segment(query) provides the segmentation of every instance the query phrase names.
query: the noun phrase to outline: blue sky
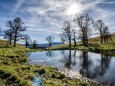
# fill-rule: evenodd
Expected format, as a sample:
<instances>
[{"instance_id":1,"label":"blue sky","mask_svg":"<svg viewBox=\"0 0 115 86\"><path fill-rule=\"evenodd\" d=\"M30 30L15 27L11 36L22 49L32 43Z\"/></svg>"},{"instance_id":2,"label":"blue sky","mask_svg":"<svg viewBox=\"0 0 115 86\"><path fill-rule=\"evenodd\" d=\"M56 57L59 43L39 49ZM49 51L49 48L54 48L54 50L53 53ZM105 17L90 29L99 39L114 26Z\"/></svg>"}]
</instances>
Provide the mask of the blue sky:
<instances>
[{"instance_id":1,"label":"blue sky","mask_svg":"<svg viewBox=\"0 0 115 86\"><path fill-rule=\"evenodd\" d=\"M11 20L12 20L16 17L20 17L25 23L26 28L27 26L27 30L25 33L29 34L32 40L37 40L39 44L40 43L46 43L45 39L47 35L48 36L51 35L55 37L55 40L53 41L60 41L59 35L61 32L61 28L65 20L71 20L74 16L76 14L82 13L86 12L87 13L96 20L101 19L105 22L105 24L109 26L110 30L112 33L115 32L115 0L0 0L0 28L4 29L2 30L8 29L8 27L6 27L6 21ZM73 28L74 26L77 31L79 28L73 24Z\"/></svg>"}]
</instances>

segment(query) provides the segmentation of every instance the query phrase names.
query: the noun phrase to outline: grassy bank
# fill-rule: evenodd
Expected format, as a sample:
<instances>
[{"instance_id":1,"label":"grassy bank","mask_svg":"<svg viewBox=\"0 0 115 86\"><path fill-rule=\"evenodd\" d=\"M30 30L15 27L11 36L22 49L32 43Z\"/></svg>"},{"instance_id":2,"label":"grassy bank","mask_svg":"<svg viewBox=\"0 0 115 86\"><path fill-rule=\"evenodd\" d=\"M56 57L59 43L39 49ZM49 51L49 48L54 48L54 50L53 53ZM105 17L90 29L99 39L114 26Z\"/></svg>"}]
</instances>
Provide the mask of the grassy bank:
<instances>
[{"instance_id":1,"label":"grassy bank","mask_svg":"<svg viewBox=\"0 0 115 86\"><path fill-rule=\"evenodd\" d=\"M68 44L63 44L55 46L53 46L47 49L54 49L61 50L59 49L65 50L72 49L85 50L90 50L92 48L97 49L103 51L105 50L110 51L115 50L115 43L89 43L88 47L81 45L83 44L78 44L78 45L74 47L73 44L71 48L70 49Z\"/></svg>"},{"instance_id":2,"label":"grassy bank","mask_svg":"<svg viewBox=\"0 0 115 86\"><path fill-rule=\"evenodd\" d=\"M63 44L55 46L53 46L47 49L54 50L66 50L70 49L73 50L83 50L92 52L103 53L115 56L115 43L89 43L89 46L88 47L84 46L83 45L78 43L79 44L75 47L71 46L73 47L69 48L68 44Z\"/></svg>"},{"instance_id":3,"label":"grassy bank","mask_svg":"<svg viewBox=\"0 0 115 86\"><path fill-rule=\"evenodd\" d=\"M0 85L3 86L32 86L32 81L35 75L36 77L38 70L44 69L45 73L42 77L43 82L43 86L63 86L65 84L68 86L78 86L76 85L85 86L90 86L94 85L95 86L95 84L90 84L87 82L85 83L80 80L71 79L67 77L64 77L66 76L57 72L52 68L50 67L46 67L42 66L32 65L28 64L27 59L28 59L26 55L25 56L25 52L28 52L35 51L37 50L32 50L19 45L16 48L12 47L1 47L0 50Z\"/></svg>"},{"instance_id":4,"label":"grassy bank","mask_svg":"<svg viewBox=\"0 0 115 86\"><path fill-rule=\"evenodd\" d=\"M81 41L80 42L77 42L77 46L76 47L73 47L73 44L71 48L68 47L68 44L61 44L61 45L54 46L49 48L49 49L53 49L53 50L61 50L62 49L62 50L68 50L68 49L88 50L88 51L100 51L101 52L101 51L108 51L109 52L109 51L115 51L115 33L114 34L112 34L112 41L109 39L107 43L100 43L100 37L98 36L97 37L90 38L88 42L89 42L89 46L88 47L82 46L82 42ZM112 42L113 41L113 42Z\"/></svg>"}]
</instances>

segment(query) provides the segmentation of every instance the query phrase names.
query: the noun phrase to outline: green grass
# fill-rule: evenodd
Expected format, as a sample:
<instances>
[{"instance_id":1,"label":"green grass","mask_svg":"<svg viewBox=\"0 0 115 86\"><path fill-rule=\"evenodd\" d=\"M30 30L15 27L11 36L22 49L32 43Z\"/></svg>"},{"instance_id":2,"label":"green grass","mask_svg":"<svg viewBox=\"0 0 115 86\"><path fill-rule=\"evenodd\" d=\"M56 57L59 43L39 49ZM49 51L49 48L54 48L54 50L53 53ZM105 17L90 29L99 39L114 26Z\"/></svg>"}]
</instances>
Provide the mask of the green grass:
<instances>
[{"instance_id":1,"label":"green grass","mask_svg":"<svg viewBox=\"0 0 115 86\"><path fill-rule=\"evenodd\" d=\"M85 84L87 86L92 86L88 83L85 83L80 80L69 79L64 75L57 72L52 68L50 67L40 66L27 64L27 59L29 59L25 55L26 52L36 51L36 50L33 50L26 48L23 46L17 45L17 47L15 47L15 48L11 46L9 47L6 46L6 42L4 41L0 41L3 45L0 45L3 47L0 47L0 85L2 86L6 86L6 83L9 86L32 86L32 81L34 77L37 74L38 70L44 69L45 70L45 74L42 77L43 82L43 86L64 86L64 82L67 86L77 86L77 85L81 86ZM96 86L95 83L94 86ZM38 50L37 48L37 50L37 52Z\"/></svg>"},{"instance_id":2,"label":"green grass","mask_svg":"<svg viewBox=\"0 0 115 86\"><path fill-rule=\"evenodd\" d=\"M100 38L98 37L96 37L89 39L89 43L88 47L83 46L81 41L79 42L77 42L77 46L74 47L73 44L70 49L68 44L63 44L55 46L53 46L47 49L54 50L69 50L67 49L76 50L83 50L87 51L100 52L105 54L109 54L110 55L115 56L115 52L114 54L115 48L115 34L112 34L112 38L113 42L112 43L110 39L107 43L100 43Z\"/></svg>"},{"instance_id":3,"label":"green grass","mask_svg":"<svg viewBox=\"0 0 115 86\"><path fill-rule=\"evenodd\" d=\"M89 40L90 43L94 42L95 43L100 43L100 37L98 36L99 37L94 37L90 39ZM115 41L115 32L113 35L112 33L112 39L114 43ZM109 40L109 43L111 43L111 40Z\"/></svg>"}]
</instances>

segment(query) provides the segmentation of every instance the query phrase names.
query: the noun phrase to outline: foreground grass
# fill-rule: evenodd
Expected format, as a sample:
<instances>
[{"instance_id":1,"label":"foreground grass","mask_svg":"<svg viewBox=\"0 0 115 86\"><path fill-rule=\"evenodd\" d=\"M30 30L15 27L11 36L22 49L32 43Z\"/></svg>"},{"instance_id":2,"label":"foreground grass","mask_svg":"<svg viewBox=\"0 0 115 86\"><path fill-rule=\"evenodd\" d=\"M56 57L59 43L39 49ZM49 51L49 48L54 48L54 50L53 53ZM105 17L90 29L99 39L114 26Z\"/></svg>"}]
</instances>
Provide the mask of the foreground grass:
<instances>
[{"instance_id":1,"label":"foreground grass","mask_svg":"<svg viewBox=\"0 0 115 86\"><path fill-rule=\"evenodd\" d=\"M33 50L26 48L25 48L22 46L17 46L16 48L12 47L4 47L0 48L0 85L3 86L32 86L32 81L35 76L38 76L36 75L38 71L39 70L43 69L45 70L45 74L42 77L43 82L43 86L64 86L65 83L68 86L78 86L76 85L83 86L91 86L94 85L95 86L95 84L91 84L91 85L89 83L85 83L80 80L70 79L66 77L64 77L66 76L57 72L52 68L50 67L46 67L42 66L32 65L28 64L27 55L26 57L25 52L29 52L33 51Z\"/></svg>"}]
</instances>

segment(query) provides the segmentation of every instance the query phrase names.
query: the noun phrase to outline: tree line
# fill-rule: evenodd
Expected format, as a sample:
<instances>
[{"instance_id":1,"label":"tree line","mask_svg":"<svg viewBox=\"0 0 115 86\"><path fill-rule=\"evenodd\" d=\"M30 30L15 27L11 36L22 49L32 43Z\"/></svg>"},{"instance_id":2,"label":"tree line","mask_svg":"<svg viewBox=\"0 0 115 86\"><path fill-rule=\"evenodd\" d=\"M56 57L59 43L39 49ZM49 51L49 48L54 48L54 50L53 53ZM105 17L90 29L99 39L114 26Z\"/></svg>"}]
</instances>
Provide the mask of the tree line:
<instances>
[{"instance_id":1,"label":"tree line","mask_svg":"<svg viewBox=\"0 0 115 86\"><path fill-rule=\"evenodd\" d=\"M60 37L60 39L63 45L66 41L67 42L69 43L69 47L73 46L72 45L72 40L74 43L73 42L74 47L77 45L76 42L77 39L80 39L81 40L83 45L86 46L88 46L89 39L93 33L93 30L99 31L98 32L100 36L100 43L108 42L109 38L112 42L112 37L110 33L109 28L103 21L103 20L100 19L96 21L94 21L94 19L87 14L77 14L72 21L68 20L64 22L62 28L61 27L62 31L63 32L59 35ZM15 19L11 21L12 20L7 21L6 26L10 29L5 30L4 33L4 38L8 40L7 45L12 45L13 42L13 46L16 47L16 42L20 40L24 40L25 42L25 46L28 47L30 42L32 42L32 41L28 34L23 34L22 32L26 31L26 27L24 27L24 23L21 18L17 18L19 17L15 18ZM47 36L45 40L48 42L49 46L49 48L54 40L54 37L50 35L51 36ZM33 42L33 48L36 48L38 43L35 39ZM71 23L75 23L77 28L79 28L78 32L77 30L73 28Z\"/></svg>"},{"instance_id":2,"label":"tree line","mask_svg":"<svg viewBox=\"0 0 115 86\"><path fill-rule=\"evenodd\" d=\"M64 41L68 41L69 43L69 47L71 47L72 43L72 39L74 42L74 48L76 45L76 39L80 39L81 40L83 45L86 46L88 46L88 43L89 39L93 33L93 30L95 30L99 32L100 34L100 43L108 42L109 38L112 42L112 37L109 31L109 30L108 26L104 24L103 20L100 19L96 21L94 21L94 19L87 14L77 14L79 15L75 15L74 19L71 21L68 20L64 22L61 35L59 36L61 36L61 40ZM73 29L71 23L72 22L74 22L76 24L79 29L77 32L76 29ZM75 35L78 34L78 36Z\"/></svg>"},{"instance_id":3,"label":"tree line","mask_svg":"<svg viewBox=\"0 0 115 86\"><path fill-rule=\"evenodd\" d=\"M26 31L26 28L23 26L24 22L22 22L21 18L15 18L13 21L9 20L8 22L7 20L6 26L10 28L4 31L4 35L5 39L7 39L8 40L7 45L11 45L12 43L13 40L13 46L16 47L16 42L20 40L21 39L25 38L25 36L25 35L20 32ZM27 39L25 39L25 40L26 40Z\"/></svg>"},{"instance_id":4,"label":"tree line","mask_svg":"<svg viewBox=\"0 0 115 86\"><path fill-rule=\"evenodd\" d=\"M26 31L26 27L24 27L24 23L21 18L18 17L16 18L15 19L11 21L12 20L7 21L6 25L9 29L3 31L4 33L4 38L7 39L7 46L11 45L9 46L11 46L13 42L13 47L16 47L16 42L21 40L25 41L25 46L28 47L31 42L32 44L33 49L34 48L38 48L37 47L38 42L35 40L33 40L33 44L32 41L29 35L27 34L23 34L22 32ZM53 42L54 38L55 37L50 36L46 37L45 41L46 40L49 44L49 48L50 47L52 42Z\"/></svg>"}]
</instances>

